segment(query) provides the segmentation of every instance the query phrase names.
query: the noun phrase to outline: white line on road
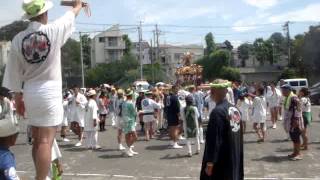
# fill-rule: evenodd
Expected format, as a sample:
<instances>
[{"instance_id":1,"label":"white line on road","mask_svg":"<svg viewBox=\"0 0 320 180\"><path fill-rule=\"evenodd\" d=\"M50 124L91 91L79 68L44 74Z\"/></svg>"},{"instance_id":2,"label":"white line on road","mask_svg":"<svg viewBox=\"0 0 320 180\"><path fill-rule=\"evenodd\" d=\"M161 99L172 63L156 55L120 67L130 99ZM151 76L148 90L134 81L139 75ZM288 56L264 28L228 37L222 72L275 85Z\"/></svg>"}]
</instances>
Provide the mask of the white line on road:
<instances>
[{"instance_id":1,"label":"white line on road","mask_svg":"<svg viewBox=\"0 0 320 180\"><path fill-rule=\"evenodd\" d=\"M86 173L88 174L82 173L64 173L63 176L74 176L95 177L112 177L125 178L132 179L136 178L135 176L121 175L117 175L99 174L92 174ZM247 177L249 178L245 178L245 180L281 180L279 179L286 180L313 180L318 178L277 178L273 177L263 178L259 178ZM145 176L141 176L141 178L154 179L194 179L198 177L161 177ZM26 174L31 174L35 172L21 171L17 171L17 173Z\"/></svg>"}]
</instances>

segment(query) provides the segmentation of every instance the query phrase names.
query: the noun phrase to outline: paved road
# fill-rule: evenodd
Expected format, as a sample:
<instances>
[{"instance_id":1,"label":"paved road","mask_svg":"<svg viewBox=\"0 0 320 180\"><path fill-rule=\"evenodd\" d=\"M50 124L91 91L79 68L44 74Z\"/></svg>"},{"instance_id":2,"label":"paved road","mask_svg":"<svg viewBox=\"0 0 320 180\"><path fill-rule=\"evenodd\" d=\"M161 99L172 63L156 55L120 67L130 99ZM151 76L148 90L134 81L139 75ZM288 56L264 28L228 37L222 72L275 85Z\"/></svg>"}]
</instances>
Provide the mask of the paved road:
<instances>
[{"instance_id":1,"label":"paved road","mask_svg":"<svg viewBox=\"0 0 320 180\"><path fill-rule=\"evenodd\" d=\"M62 151L65 171L64 179L71 180L88 179L99 180L105 179L116 180L135 179L139 180L158 179L198 179L202 155L195 156L191 158L186 157L186 149L182 149L178 150L168 149L168 137L163 137L147 142L139 140L135 145L135 150L141 154L132 158L125 158L121 152L117 151L116 135L116 131L109 126L107 131L99 134L99 141L103 148L101 151L91 151L81 148L76 148L72 145L76 143L76 137L70 134L69 138L72 139L72 143L66 143L60 142L60 146ZM291 143L283 140L285 136L280 124L276 130L271 129L267 131L267 141L263 144L256 144L256 137L251 128L245 136L245 175L247 179L257 179L261 178L270 179L277 179L300 178L320 179L320 116L320 107L314 107L314 120L310 129L311 138L310 141L310 151L304 152L304 158L302 161L294 162L287 160L286 156L291 152ZM23 130L20 135L16 146L12 148L16 156L17 161L17 165L20 175L30 180L34 173L33 164L31 158L31 146L25 144L25 134ZM24 129L24 123L21 123L22 129Z\"/></svg>"}]
</instances>

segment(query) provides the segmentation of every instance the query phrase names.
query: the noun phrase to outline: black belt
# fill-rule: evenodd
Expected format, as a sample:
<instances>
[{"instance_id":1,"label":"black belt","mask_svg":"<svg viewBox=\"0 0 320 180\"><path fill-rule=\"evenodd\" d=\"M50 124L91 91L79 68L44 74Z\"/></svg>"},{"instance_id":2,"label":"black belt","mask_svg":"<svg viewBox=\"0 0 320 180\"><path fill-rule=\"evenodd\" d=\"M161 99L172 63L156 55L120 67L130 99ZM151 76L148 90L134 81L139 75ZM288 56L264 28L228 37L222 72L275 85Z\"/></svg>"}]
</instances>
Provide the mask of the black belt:
<instances>
[{"instance_id":1,"label":"black belt","mask_svg":"<svg viewBox=\"0 0 320 180\"><path fill-rule=\"evenodd\" d=\"M141 115L154 115L154 112L150 112L148 113L144 113Z\"/></svg>"}]
</instances>

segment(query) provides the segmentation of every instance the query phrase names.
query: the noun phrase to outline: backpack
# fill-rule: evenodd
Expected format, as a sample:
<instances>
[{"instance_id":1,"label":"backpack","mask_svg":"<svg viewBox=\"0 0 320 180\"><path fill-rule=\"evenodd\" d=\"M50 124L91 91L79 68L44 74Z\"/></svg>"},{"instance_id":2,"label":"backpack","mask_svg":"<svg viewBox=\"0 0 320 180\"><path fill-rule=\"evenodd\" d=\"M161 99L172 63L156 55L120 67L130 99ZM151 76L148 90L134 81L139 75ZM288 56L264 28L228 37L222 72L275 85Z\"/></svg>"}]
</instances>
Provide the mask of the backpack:
<instances>
[{"instance_id":1,"label":"backpack","mask_svg":"<svg viewBox=\"0 0 320 180\"><path fill-rule=\"evenodd\" d=\"M187 129L187 133L186 131L188 137L196 137L196 125L194 117L195 119L195 111L193 107L194 106L187 106L184 111L185 115Z\"/></svg>"}]
</instances>

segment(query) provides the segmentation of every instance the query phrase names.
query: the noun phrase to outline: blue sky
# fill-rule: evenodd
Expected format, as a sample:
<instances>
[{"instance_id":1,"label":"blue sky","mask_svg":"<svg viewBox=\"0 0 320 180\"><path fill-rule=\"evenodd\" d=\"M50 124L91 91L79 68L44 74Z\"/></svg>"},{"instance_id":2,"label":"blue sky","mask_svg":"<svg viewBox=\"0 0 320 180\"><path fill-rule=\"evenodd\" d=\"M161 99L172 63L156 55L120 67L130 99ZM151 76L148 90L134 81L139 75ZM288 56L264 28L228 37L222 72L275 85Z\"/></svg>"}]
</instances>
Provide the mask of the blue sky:
<instances>
[{"instance_id":1,"label":"blue sky","mask_svg":"<svg viewBox=\"0 0 320 180\"><path fill-rule=\"evenodd\" d=\"M89 18L82 13L77 20L78 23L109 24L131 25L136 24L141 20L145 26L143 28L143 36L144 40L150 41L154 28L153 24L159 24L159 28L162 32L160 38L160 43L181 44L204 44L204 37L206 33L211 32L215 35L216 42L230 41L235 45L245 42L252 42L259 37L267 38L274 32L282 32L282 24L288 20L293 22L290 26L292 36L307 31L309 26L319 24L320 20L320 0L87 0L91 4L92 16ZM21 9L22 0L11 0L9 1L3 1L0 10L0 25L6 24L20 17L23 13ZM91 25L77 24L77 30L86 31L97 31L108 28L108 25ZM53 0L55 6L49 13L50 19L54 19L62 14L66 8L59 6L59 0ZM134 41L138 36L135 29L125 30ZM120 27L124 29L133 28L127 26Z\"/></svg>"}]
</instances>

